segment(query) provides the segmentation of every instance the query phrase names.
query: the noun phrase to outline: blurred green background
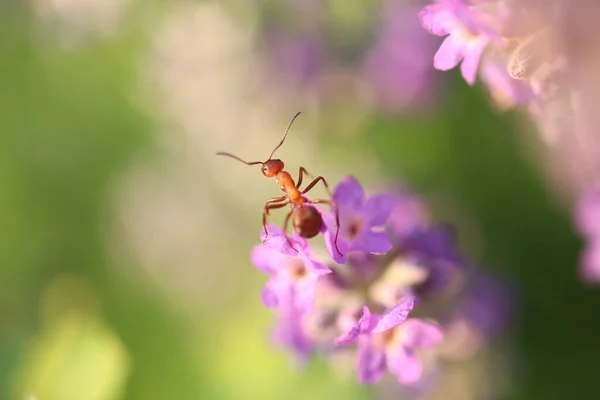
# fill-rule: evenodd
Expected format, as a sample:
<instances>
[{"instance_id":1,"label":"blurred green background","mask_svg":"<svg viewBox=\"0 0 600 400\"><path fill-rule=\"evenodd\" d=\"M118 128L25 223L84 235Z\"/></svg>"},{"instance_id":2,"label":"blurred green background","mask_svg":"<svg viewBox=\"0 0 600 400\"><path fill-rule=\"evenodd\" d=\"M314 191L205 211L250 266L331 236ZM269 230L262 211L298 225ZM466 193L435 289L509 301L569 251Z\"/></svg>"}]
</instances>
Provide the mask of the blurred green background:
<instances>
[{"instance_id":1,"label":"blurred green background","mask_svg":"<svg viewBox=\"0 0 600 400\"><path fill-rule=\"evenodd\" d=\"M279 155L295 170L299 164L334 181L347 174L357 175L367 188L398 180L424 195L435 217L456 224L461 247L481 267L495 270L514 284L518 313L497 347L509 367L485 369L488 374L508 374L500 399L586 399L596 392L600 349L599 294L581 284L575 271L581 244L571 226L570 211L547 186L530 148L525 149L520 115L495 111L481 87L468 88L455 71L441 76L434 108L397 115L370 110L342 93L323 104L307 96L285 102L262 86L255 47L260 19L252 2L129 3L115 24L86 18L104 10L70 14L49 13L45 7L4 1L0 9L0 399L275 399L396 397L358 386L352 379L318 359L303 370L291 363L287 355L269 345L270 312L260 306L259 291L264 278L251 267L247 254L258 241L261 202L277 193L272 182L264 182L258 171L212 157L215 151L228 150L246 158L263 157L276 141L290 116L299 108L305 113ZM338 29L364 29L360 22L350 18ZM488 398L484 390L473 396L445 398ZM349 1L347 16L359 5Z\"/></svg>"}]
</instances>

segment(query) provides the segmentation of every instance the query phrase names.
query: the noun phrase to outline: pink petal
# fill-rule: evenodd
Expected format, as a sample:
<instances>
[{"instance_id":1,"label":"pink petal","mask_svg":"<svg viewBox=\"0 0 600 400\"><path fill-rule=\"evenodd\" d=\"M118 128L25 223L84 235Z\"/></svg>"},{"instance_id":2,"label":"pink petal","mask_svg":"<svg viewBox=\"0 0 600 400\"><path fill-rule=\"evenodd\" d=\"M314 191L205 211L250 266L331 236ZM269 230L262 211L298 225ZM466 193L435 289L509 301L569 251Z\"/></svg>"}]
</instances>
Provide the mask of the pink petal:
<instances>
[{"instance_id":1,"label":"pink petal","mask_svg":"<svg viewBox=\"0 0 600 400\"><path fill-rule=\"evenodd\" d=\"M305 267L308 273L317 277L325 275L333 272L327 267L323 264L314 260L308 255L304 249L299 248L299 254L303 261Z\"/></svg>"},{"instance_id":2,"label":"pink petal","mask_svg":"<svg viewBox=\"0 0 600 400\"><path fill-rule=\"evenodd\" d=\"M300 357L300 361L307 361L314 347L314 343L305 333L302 326L302 319L303 315L296 309L293 303L293 288L289 285L286 291L282 288L280 295L280 303L275 313L276 323L273 335L274 342L279 345L290 349L294 351L296 355Z\"/></svg>"},{"instance_id":3,"label":"pink petal","mask_svg":"<svg viewBox=\"0 0 600 400\"><path fill-rule=\"evenodd\" d=\"M591 235L600 234L600 189L596 189L588 192L585 195L581 197L577 206L575 218L579 230L585 235Z\"/></svg>"},{"instance_id":4,"label":"pink petal","mask_svg":"<svg viewBox=\"0 0 600 400\"><path fill-rule=\"evenodd\" d=\"M343 346L353 344L360 334L370 333L373 328L377 324L379 320L377 316L373 316L367 306L364 306L363 311L363 315L354 327L350 329L350 331L343 335L337 338L335 342L336 346Z\"/></svg>"},{"instance_id":5,"label":"pink petal","mask_svg":"<svg viewBox=\"0 0 600 400\"><path fill-rule=\"evenodd\" d=\"M306 246L306 242L297 238L290 238L277 226L271 224L267 226L268 235L266 235L263 228L260 235L264 246L280 253L286 254L294 257L298 256L298 249ZM290 242L294 247L290 246Z\"/></svg>"},{"instance_id":6,"label":"pink petal","mask_svg":"<svg viewBox=\"0 0 600 400\"><path fill-rule=\"evenodd\" d=\"M480 72L482 79L489 89L492 95L509 102L510 105L525 104L529 103L534 97L528 82L520 81L511 78L507 71L505 66L498 60L494 59L486 58L481 65Z\"/></svg>"},{"instance_id":7,"label":"pink petal","mask_svg":"<svg viewBox=\"0 0 600 400\"><path fill-rule=\"evenodd\" d=\"M415 305L415 296L405 296L397 305L389 309L382 315L380 317L373 329L371 333L380 333L396 326L405 321L409 314L413 309Z\"/></svg>"},{"instance_id":8,"label":"pink petal","mask_svg":"<svg viewBox=\"0 0 600 400\"><path fill-rule=\"evenodd\" d=\"M451 33L452 26L455 19L451 9L451 5L447 3L436 3L427 6L420 11L418 15L422 26L429 32L435 35L443 36Z\"/></svg>"},{"instance_id":9,"label":"pink petal","mask_svg":"<svg viewBox=\"0 0 600 400\"><path fill-rule=\"evenodd\" d=\"M464 60L461 65L461 71L462 75L465 80L469 85L473 85L475 81L477 72L479 65L480 60L483 50L487 44L487 40L480 39L475 42L468 45L464 51Z\"/></svg>"},{"instance_id":10,"label":"pink petal","mask_svg":"<svg viewBox=\"0 0 600 400\"><path fill-rule=\"evenodd\" d=\"M315 277L310 277L298 282L295 286L295 294L294 303L297 310L301 313L307 313L311 312L314 305L315 298L318 279Z\"/></svg>"},{"instance_id":11,"label":"pink petal","mask_svg":"<svg viewBox=\"0 0 600 400\"><path fill-rule=\"evenodd\" d=\"M261 293L261 299L264 306L268 308L274 308L278 307L279 303L279 296L277 292L276 286L268 281Z\"/></svg>"},{"instance_id":12,"label":"pink petal","mask_svg":"<svg viewBox=\"0 0 600 400\"><path fill-rule=\"evenodd\" d=\"M410 348L429 348L433 347L443 339L443 331L436 325L416 319L408 319L403 323L401 328L403 331L403 345Z\"/></svg>"},{"instance_id":13,"label":"pink petal","mask_svg":"<svg viewBox=\"0 0 600 400\"><path fill-rule=\"evenodd\" d=\"M452 69L457 66L459 62L463 59L464 44L454 35L449 35L443 42L434 57L434 67L439 70L446 71Z\"/></svg>"},{"instance_id":14,"label":"pink petal","mask_svg":"<svg viewBox=\"0 0 600 400\"><path fill-rule=\"evenodd\" d=\"M264 229L261 229L260 235L261 241L265 241L265 238L272 236L278 237L279 236L284 236L284 232L282 230L279 226L273 224L269 224L268 226L267 224L267 229L268 235L265 234Z\"/></svg>"},{"instance_id":15,"label":"pink petal","mask_svg":"<svg viewBox=\"0 0 600 400\"><path fill-rule=\"evenodd\" d=\"M594 240L588 244L581 257L580 274L583 280L587 282L587 283L596 284L600 283L600 241Z\"/></svg>"},{"instance_id":16,"label":"pink petal","mask_svg":"<svg viewBox=\"0 0 600 400\"><path fill-rule=\"evenodd\" d=\"M397 378L402 384L412 384L417 382L420 380L422 373L422 366L420 361L414 352L402 346L401 346L386 351L387 365L389 369Z\"/></svg>"},{"instance_id":17,"label":"pink petal","mask_svg":"<svg viewBox=\"0 0 600 400\"><path fill-rule=\"evenodd\" d=\"M365 337L359 344L357 363L358 377L359 382L363 384L371 384L376 382L383 377L385 370L385 354L384 352L373 347L368 337Z\"/></svg>"},{"instance_id":18,"label":"pink petal","mask_svg":"<svg viewBox=\"0 0 600 400\"><path fill-rule=\"evenodd\" d=\"M274 274L289 261L289 256L264 245L258 245L253 248L250 256L252 264L260 271L267 274Z\"/></svg>"}]
</instances>

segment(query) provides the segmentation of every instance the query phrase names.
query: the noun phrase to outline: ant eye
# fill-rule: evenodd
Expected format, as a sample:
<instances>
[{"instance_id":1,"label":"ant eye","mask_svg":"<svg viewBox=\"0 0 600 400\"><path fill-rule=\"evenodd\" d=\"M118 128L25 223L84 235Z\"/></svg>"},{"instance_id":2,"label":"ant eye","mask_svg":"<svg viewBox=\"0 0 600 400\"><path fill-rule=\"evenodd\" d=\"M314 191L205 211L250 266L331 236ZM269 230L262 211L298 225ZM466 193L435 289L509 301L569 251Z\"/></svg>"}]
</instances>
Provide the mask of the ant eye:
<instances>
[{"instance_id":1,"label":"ant eye","mask_svg":"<svg viewBox=\"0 0 600 400\"><path fill-rule=\"evenodd\" d=\"M263 167L262 172L266 174L268 170L268 168L267 167Z\"/></svg>"}]
</instances>

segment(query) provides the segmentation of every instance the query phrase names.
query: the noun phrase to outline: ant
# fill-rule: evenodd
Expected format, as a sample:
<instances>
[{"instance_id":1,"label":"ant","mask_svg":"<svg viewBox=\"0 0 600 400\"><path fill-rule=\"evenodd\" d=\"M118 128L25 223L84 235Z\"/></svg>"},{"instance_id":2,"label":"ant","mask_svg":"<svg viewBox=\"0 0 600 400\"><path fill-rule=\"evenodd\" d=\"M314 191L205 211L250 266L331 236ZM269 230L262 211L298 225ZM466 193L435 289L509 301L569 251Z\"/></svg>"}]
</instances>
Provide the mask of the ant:
<instances>
[{"instance_id":1,"label":"ant","mask_svg":"<svg viewBox=\"0 0 600 400\"><path fill-rule=\"evenodd\" d=\"M321 215L313 205L318 204L326 204L335 210L335 215L337 228L334 242L336 250L341 257L342 255L337 244L340 229L339 212L333 200L309 200L304 195L314 187L317 183L322 182L331 197L331 192L328 184L324 177L318 175L303 191L299 189L302 183L304 175L311 176L304 167L299 167L299 177L296 185L288 172L284 170L284 162L279 159L272 159L275 152L282 146L293 123L302 112L298 112L291 120L280 143L275 147L266 161L247 162L232 154L224 152L219 152L215 154L233 158L247 165L261 165L261 173L268 178L274 177L285 195L267 200L263 210L263 228L268 237L267 224L267 218L271 210L282 208L289 204L291 208L285 219L283 230L287 232L289 221L293 216L293 226L298 235L308 239L316 236L321 230L324 223Z\"/></svg>"}]
</instances>

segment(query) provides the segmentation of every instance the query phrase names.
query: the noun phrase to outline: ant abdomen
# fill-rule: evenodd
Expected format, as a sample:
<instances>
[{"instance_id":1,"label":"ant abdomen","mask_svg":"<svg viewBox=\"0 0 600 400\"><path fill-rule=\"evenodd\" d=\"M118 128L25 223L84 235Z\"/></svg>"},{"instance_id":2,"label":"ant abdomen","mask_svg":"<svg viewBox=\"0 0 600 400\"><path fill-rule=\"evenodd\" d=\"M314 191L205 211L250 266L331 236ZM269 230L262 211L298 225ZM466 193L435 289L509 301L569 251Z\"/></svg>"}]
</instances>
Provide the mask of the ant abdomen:
<instances>
[{"instance_id":1,"label":"ant abdomen","mask_svg":"<svg viewBox=\"0 0 600 400\"><path fill-rule=\"evenodd\" d=\"M319 234L323 225L323 220L321 215L315 207L308 205L303 205L294 209L293 214L293 225L294 229L299 236L309 239L314 237Z\"/></svg>"}]
</instances>

